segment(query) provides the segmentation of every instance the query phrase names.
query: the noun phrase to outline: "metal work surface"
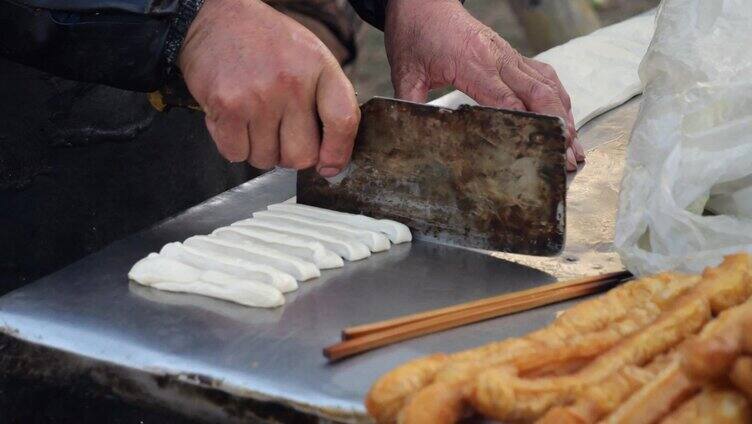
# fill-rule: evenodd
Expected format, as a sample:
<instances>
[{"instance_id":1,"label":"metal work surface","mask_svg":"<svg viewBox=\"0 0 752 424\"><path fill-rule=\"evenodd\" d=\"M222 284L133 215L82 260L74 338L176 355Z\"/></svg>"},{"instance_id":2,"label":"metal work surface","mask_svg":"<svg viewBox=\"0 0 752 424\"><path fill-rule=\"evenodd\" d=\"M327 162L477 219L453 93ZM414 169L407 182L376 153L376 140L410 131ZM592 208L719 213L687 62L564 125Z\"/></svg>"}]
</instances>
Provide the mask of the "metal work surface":
<instances>
[{"instance_id":1,"label":"metal work surface","mask_svg":"<svg viewBox=\"0 0 752 424\"><path fill-rule=\"evenodd\" d=\"M312 169L299 173L297 196L301 203L348 212L396 220L409 226L417 239L437 240L445 244L534 255L554 255L560 252L564 243L564 232L566 185L564 127L562 119L528 113L466 105L453 109L377 97L361 106L362 115L349 173L332 184Z\"/></svg>"},{"instance_id":2,"label":"metal work surface","mask_svg":"<svg viewBox=\"0 0 752 424\"><path fill-rule=\"evenodd\" d=\"M564 303L400 343L334 364L327 364L320 351L323 347L337 341L343 327L526 288L554 280L554 276L480 252L422 242L398 246L358 263L347 263L343 269L324 271L321 278L301 284L301 289L287 297L287 306L274 310L258 310L191 295L164 293L129 283L125 274L134 262L168 242L185 239L247 217L271 203L282 201L294 195L295 179L291 173L273 172L214 198L166 222L114 244L54 274L0 298L0 326L6 335L35 344L66 351L105 367L133 370L156 376L172 375L185 385L210 387L250 401L272 401L312 415L347 421L364 420L362 398L377 376L406 360L432 352L461 350L506 337L521 335L549 322ZM576 255L572 264L587 275L607 268L603 263L614 263L610 247L616 198L602 187L617 190L620 174L613 163L623 160L598 153L621 154L636 112L635 101L590 124L580 134L587 149L595 148L595 139L607 141L593 152L581 175L575 177L570 190L568 225L573 234L561 259L536 259L508 257L561 275L572 271L553 261L567 261L567 255ZM133 377L132 385L139 387L143 397L162 398L179 409L186 403L144 377ZM599 128L599 121L614 128L613 134ZM603 229L590 223L597 216ZM586 175L590 167L599 172Z\"/></svg>"}]
</instances>

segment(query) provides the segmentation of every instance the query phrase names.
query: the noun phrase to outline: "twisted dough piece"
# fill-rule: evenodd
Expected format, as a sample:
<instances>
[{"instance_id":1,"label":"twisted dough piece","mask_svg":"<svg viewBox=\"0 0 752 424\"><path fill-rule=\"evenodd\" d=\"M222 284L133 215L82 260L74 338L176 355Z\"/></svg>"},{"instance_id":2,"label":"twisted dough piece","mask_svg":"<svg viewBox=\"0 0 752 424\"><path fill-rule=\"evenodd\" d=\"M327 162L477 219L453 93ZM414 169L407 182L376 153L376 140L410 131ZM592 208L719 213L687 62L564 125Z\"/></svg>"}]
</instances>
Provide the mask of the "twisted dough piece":
<instances>
[{"instance_id":1,"label":"twisted dough piece","mask_svg":"<svg viewBox=\"0 0 752 424\"><path fill-rule=\"evenodd\" d=\"M520 358L529 358L537 352L540 356L543 350L554 348L558 349L573 345L571 339L604 329L611 324L639 315L640 310L646 315L658 315L670 302L697 284L700 278L673 274L663 274L626 283L597 298L580 303L568 310L547 327L532 333L524 338L508 339L451 355L433 355L411 361L382 376L373 386L366 399L366 407L377 422L394 422L407 399L436 379L451 387L452 393L448 395L441 393L441 388L430 389L414 397L417 412L437 411L435 418L421 414L411 414L408 407L402 417L404 422L429 422L433 423L450 422L441 417L454 417L459 413L443 410L455 407L456 403L447 403L445 399L458 399L457 390L489 366L498 366ZM421 398L430 401L430 405L422 406ZM421 415L426 421L409 418Z\"/></svg>"},{"instance_id":2,"label":"twisted dough piece","mask_svg":"<svg viewBox=\"0 0 752 424\"><path fill-rule=\"evenodd\" d=\"M662 314L659 319L642 331L634 334L575 373L557 377L530 379L509 373L507 369L492 369L484 372L478 376L475 391L471 399L473 406L483 414L501 420L536 420L553 407L565 405L574 401L589 387L599 384L626 366L639 366L668 351L699 330L717 313L741 303L748 299L752 293L752 280L750 276L750 258L745 255L728 256L718 268L706 270L700 283L688 293L677 300L674 306Z\"/></svg>"},{"instance_id":3,"label":"twisted dough piece","mask_svg":"<svg viewBox=\"0 0 752 424\"><path fill-rule=\"evenodd\" d=\"M710 387L705 389L686 402L661 421L661 424L706 424L743 424L752 422L752 412L749 401L739 393L731 389Z\"/></svg>"},{"instance_id":4,"label":"twisted dough piece","mask_svg":"<svg viewBox=\"0 0 752 424\"><path fill-rule=\"evenodd\" d=\"M748 300L743 304L725 311L703 328L699 336L688 340L673 354L653 361L645 368L627 366L601 383L589 388L570 406L552 408L538 423L543 424L571 423L584 424L591 424L614 411L628 398L656 376L658 371L666 367L668 358L672 361L680 361L682 371L695 383L718 380L728 375L733 367L738 370L739 387L742 392L746 381L752 382L752 366L747 379L744 359L736 360L743 346L742 340L747 336L742 327L752 324L752 300ZM660 401L670 405L672 400L665 401L665 393L650 393L648 397L654 399L656 395ZM747 337L752 338L752 333Z\"/></svg>"}]
</instances>

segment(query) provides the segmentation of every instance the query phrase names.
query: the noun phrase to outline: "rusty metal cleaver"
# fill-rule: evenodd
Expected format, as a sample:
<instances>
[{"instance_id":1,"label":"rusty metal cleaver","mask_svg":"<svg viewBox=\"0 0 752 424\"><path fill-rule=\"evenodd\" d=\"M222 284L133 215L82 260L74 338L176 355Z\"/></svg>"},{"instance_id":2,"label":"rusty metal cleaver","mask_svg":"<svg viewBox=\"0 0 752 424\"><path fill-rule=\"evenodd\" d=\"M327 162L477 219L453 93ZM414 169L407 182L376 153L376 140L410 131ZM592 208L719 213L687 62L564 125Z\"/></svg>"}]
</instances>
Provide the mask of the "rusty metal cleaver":
<instances>
[{"instance_id":1,"label":"rusty metal cleaver","mask_svg":"<svg viewBox=\"0 0 752 424\"><path fill-rule=\"evenodd\" d=\"M312 169L298 172L297 199L299 203L396 220L409 226L417 238L473 248L537 255L553 255L561 252L565 237L565 201L566 185L564 124L560 118L475 106L462 105L457 110L384 98L374 98L361 106L362 116L351 163L341 175L331 179L322 178Z\"/></svg>"}]
</instances>

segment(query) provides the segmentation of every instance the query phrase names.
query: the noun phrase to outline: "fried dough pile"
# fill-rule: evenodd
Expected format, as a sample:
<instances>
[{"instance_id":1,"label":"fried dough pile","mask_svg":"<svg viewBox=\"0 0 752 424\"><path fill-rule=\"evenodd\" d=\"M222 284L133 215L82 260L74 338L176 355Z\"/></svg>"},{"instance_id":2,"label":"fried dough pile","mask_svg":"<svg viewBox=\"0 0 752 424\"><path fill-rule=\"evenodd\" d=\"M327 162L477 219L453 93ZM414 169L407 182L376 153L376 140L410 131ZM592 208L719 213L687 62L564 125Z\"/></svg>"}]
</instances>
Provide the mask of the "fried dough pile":
<instances>
[{"instance_id":1,"label":"fried dough pile","mask_svg":"<svg viewBox=\"0 0 752 424\"><path fill-rule=\"evenodd\" d=\"M437 354L411 361L382 376L373 386L366 399L367 410L380 423L453 423L470 414L478 414L504 422L573 423L748 423L752 420L752 257L745 254L729 255L717 268L707 268L701 276L667 273L628 282L597 298L580 303L562 314L549 326L519 338L508 339L454 354Z\"/></svg>"}]
</instances>

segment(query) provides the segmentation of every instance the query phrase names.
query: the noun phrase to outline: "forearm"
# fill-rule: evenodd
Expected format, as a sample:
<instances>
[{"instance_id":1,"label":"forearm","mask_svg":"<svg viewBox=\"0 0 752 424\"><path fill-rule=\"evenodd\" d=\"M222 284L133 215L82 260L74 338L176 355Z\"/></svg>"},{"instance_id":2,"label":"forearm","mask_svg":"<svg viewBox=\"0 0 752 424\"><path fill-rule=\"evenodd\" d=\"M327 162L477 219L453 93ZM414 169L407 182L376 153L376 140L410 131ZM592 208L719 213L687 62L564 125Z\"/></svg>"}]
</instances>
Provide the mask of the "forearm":
<instances>
[{"instance_id":1,"label":"forearm","mask_svg":"<svg viewBox=\"0 0 752 424\"><path fill-rule=\"evenodd\" d=\"M138 0L91 0L80 2L56 2L55 7L68 10L54 10L45 8L45 0L30 0L14 1L0 0L0 55L10 59L68 79L100 83L131 90L150 91L162 85L174 65L187 26L197 11L199 4L192 1L169 0L154 6L149 2Z\"/></svg>"}]
</instances>

